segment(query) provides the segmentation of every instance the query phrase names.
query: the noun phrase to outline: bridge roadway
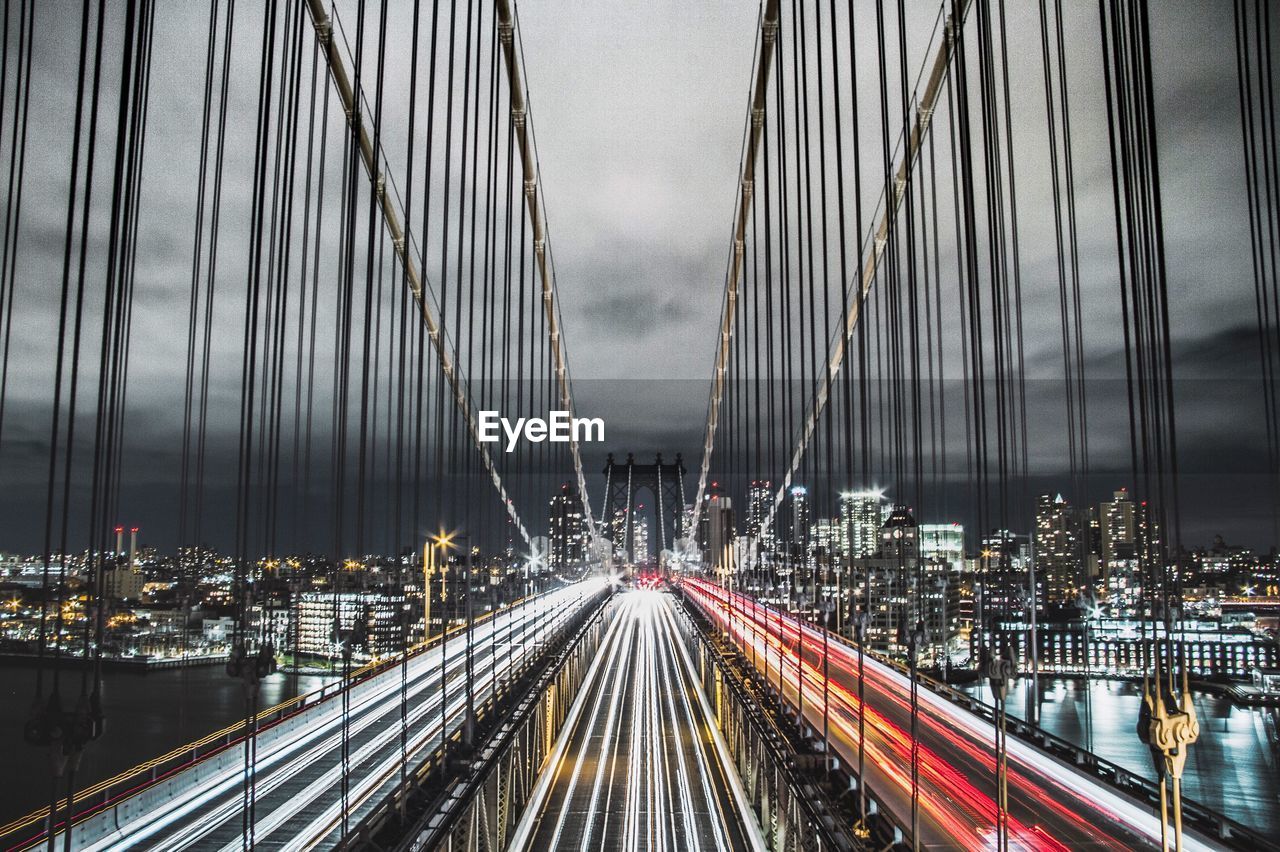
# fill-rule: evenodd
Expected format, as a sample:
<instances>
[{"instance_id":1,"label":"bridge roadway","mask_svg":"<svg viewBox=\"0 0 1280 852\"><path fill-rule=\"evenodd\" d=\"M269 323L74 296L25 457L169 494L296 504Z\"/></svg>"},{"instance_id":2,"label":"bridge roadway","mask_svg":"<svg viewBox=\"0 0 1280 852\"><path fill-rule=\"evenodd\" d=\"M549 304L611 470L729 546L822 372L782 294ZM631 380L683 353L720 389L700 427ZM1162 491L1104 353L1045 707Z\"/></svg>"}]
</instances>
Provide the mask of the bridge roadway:
<instances>
[{"instance_id":1,"label":"bridge roadway","mask_svg":"<svg viewBox=\"0 0 1280 852\"><path fill-rule=\"evenodd\" d=\"M338 845L342 829L341 760L342 712L340 695L311 707L278 735L271 727L258 733L254 848L276 850L301 850ZM242 849L243 748L238 746L220 753L226 759L211 768L203 760L128 797L149 803L145 808L124 800L72 827L73 848L87 852L129 849L175 850L194 849L231 851ZM396 666L350 689L348 736L349 769L348 816L352 825L391 792L399 779L401 755L400 667ZM582 604L604 589L608 580L594 578L542 595L475 625L473 660L475 702L480 706L506 671L516 671L536 652L535 641L569 620ZM443 648L439 644L412 658L407 668L408 766L416 766L438 750L441 739L441 671L447 670L447 725L451 738L460 731L465 712L465 644L457 633Z\"/></svg>"},{"instance_id":2,"label":"bridge roadway","mask_svg":"<svg viewBox=\"0 0 1280 852\"><path fill-rule=\"evenodd\" d=\"M669 593L639 588L623 595L615 604L620 607L539 779L509 849L550 850L692 850L765 849L764 845L690 659L677 630Z\"/></svg>"},{"instance_id":3,"label":"bridge roadway","mask_svg":"<svg viewBox=\"0 0 1280 852\"><path fill-rule=\"evenodd\" d=\"M1010 847L1055 850L1160 848L1160 820L1151 808L1067 763L1012 737L1007 741ZM992 724L922 687L919 693L920 840L928 848L986 848L995 846L995 763ZM868 786L904 824L910 825L911 797L910 683L902 672L869 655L865 657L866 733L865 763ZM725 589L702 580L686 579L681 583L691 597L722 629L725 625L748 659L776 685L781 667L784 695L794 708L799 702L797 645L801 634L797 620L736 593L731 614L727 606ZM857 652L851 644L832 635L829 641L828 717L833 751L856 771L858 756ZM822 633L806 625L803 654L804 714L814 731L822 731ZM1184 835L1185 851L1218 848L1189 833Z\"/></svg>"}]
</instances>

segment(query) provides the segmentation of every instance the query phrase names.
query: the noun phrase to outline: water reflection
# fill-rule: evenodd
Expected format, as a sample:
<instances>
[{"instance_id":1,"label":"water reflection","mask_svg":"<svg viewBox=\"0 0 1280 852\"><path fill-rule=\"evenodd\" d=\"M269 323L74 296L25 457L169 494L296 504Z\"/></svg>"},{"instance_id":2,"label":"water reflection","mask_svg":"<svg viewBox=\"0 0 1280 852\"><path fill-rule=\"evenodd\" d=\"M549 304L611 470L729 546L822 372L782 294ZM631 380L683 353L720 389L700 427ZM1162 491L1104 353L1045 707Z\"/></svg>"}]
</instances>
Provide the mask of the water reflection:
<instances>
[{"instance_id":1,"label":"water reflection","mask_svg":"<svg viewBox=\"0 0 1280 852\"><path fill-rule=\"evenodd\" d=\"M1190 750L1183 780L1183 794L1242 823L1273 835L1280 833L1280 746L1277 742L1277 709L1239 708L1226 699L1198 691L1194 698L1202 732L1198 741ZM1041 681L1041 726L1051 733L1092 750L1101 757L1145 777L1155 779L1150 753L1137 737L1136 725L1141 697L1141 684L1122 681L1092 681L1087 692L1080 681L1055 678ZM1024 717L1030 680L1023 677L1009 695L1008 707L1012 714ZM986 686L974 684L961 689L989 703L991 696Z\"/></svg>"},{"instance_id":2,"label":"water reflection","mask_svg":"<svg viewBox=\"0 0 1280 852\"><path fill-rule=\"evenodd\" d=\"M246 707L242 683L227 676L221 665L149 672L112 671L104 672L104 709L107 731L85 749L76 778L76 788L83 788L242 719ZM21 740L22 727L30 712L36 677L35 668L0 664L0 767L0 824L49 803L51 774L46 750L31 747ZM299 694L318 689L333 677L277 673L263 679L259 705L266 708ZM80 674L64 671L62 694L72 700L79 696ZM14 771L14 767L30 767L29 771Z\"/></svg>"}]
</instances>

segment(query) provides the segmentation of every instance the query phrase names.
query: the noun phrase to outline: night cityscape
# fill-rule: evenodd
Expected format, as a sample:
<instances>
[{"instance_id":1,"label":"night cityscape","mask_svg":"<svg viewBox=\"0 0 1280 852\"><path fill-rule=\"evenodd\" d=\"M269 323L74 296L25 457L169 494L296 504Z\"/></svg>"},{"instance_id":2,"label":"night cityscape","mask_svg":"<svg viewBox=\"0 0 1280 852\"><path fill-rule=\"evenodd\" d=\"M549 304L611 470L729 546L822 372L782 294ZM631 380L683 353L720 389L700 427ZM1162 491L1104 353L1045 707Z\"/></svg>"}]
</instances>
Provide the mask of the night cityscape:
<instances>
[{"instance_id":1,"label":"night cityscape","mask_svg":"<svg viewBox=\"0 0 1280 852\"><path fill-rule=\"evenodd\" d=\"M766 481L752 481L745 513L739 522L728 497L712 491L699 515L690 503L683 507L686 529L698 529L687 550L654 552L643 503L616 512L608 531L615 561L643 570L734 571L737 586L764 603L826 624L842 636L852 636L856 613L867 612L867 647L904 661L911 650L899 637L903 610L920 614L927 638L914 649L918 665L952 676L977 669L978 651L989 641L973 618L984 606L1002 640L1015 646L1020 670L1102 677L1140 677L1143 605L1140 551L1151 534L1141 509L1123 488L1098 506L1072 507L1060 494L1037 497L1033 531L994 530L970 548L961 523L918 523L909 508L893 504L883 490L841 491L837 518L810 518L808 490L796 485L787 496L786 523L765 525L773 490ZM347 647L360 663L399 652L403 631L423 639L464 622L467 597L485 614L582 568L589 560L589 535L577 490L566 484L548 503L548 535L535 541L532 553L472 551L472 558L429 540L425 562L417 552L336 561L311 553L259 559L252 567L257 604L250 612L251 624L297 669L332 671ZM118 548L105 553L53 554L54 573L67 578L62 653L85 656L77 642L93 609L89 578L102 563L107 600L105 659L152 666L225 657L234 643L235 559L198 546L168 556L138 542L138 530L117 529ZM1260 702L1280 691L1276 609L1280 604L1280 568L1275 547L1262 555L1216 537L1210 545L1181 551L1173 568L1182 590L1177 626L1194 677L1232 686L1240 700ZM39 556L4 555L0 560L7 599L0 623L5 654L37 656L40 612L51 604L44 594L45 561ZM634 517L629 547L624 546L628 516ZM1033 584L1037 626L1029 620ZM427 626L426 598L437 601ZM359 624L359 642L344 638ZM829 600L835 606L825 614L818 603Z\"/></svg>"},{"instance_id":2,"label":"night cityscape","mask_svg":"<svg viewBox=\"0 0 1280 852\"><path fill-rule=\"evenodd\" d=\"M1280 850L1280 74L1270 2L760 0L711 4L486 0L210 0L206 3L10 1L0 11L0 190L5 193L0 285L0 845L4 850L856 850Z\"/></svg>"}]
</instances>

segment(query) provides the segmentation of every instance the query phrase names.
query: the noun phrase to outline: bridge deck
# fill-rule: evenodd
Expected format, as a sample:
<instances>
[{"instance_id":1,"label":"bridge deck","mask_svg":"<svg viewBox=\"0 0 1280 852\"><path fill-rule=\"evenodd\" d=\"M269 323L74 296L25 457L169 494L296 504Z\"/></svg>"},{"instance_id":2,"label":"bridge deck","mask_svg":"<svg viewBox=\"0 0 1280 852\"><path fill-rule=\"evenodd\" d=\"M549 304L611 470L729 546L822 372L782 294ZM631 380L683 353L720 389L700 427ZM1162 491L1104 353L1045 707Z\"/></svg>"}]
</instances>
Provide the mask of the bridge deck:
<instances>
[{"instance_id":1,"label":"bridge deck","mask_svg":"<svg viewBox=\"0 0 1280 852\"><path fill-rule=\"evenodd\" d=\"M647 589L626 593L596 665L579 697L535 792L534 805L542 794L540 809L529 809L512 848L545 849L658 849L705 850L757 848L759 833L750 814L744 813L734 792L739 780L717 746L715 724L675 628L669 595Z\"/></svg>"},{"instance_id":2,"label":"bridge deck","mask_svg":"<svg viewBox=\"0 0 1280 852\"><path fill-rule=\"evenodd\" d=\"M397 666L348 689L346 772L343 763L343 696L335 696L259 733L255 761L253 847L287 850L335 846L341 838L344 808L342 778L347 777L346 813L351 826L388 795L399 781L401 764L401 671ZM116 802L72 827L73 848L87 850L128 849L178 850L188 848L238 850L244 848L244 750L238 744ZM521 668L555 627L567 621L586 599L600 588L600 581L590 581L547 594L474 626L474 691L477 707L491 695L499 678ZM465 643L459 637L409 660L406 674L406 764L413 768L439 749L442 725L451 738L460 730L466 705ZM442 719L442 672L448 699Z\"/></svg>"},{"instance_id":3,"label":"bridge deck","mask_svg":"<svg viewBox=\"0 0 1280 852\"><path fill-rule=\"evenodd\" d=\"M1009 743L1008 780L1011 843L1033 849L1114 849L1159 848L1159 817L1150 807L1113 789L1066 762L1011 738ZM983 848L995 843L995 763L991 723L921 688L918 723L920 839L928 848ZM782 693L793 708L801 703L799 684L803 684L804 718L818 732L823 722L822 638L819 630L804 626L803 665L798 665L800 626L795 619L736 594L731 617L726 610L724 589L695 579L683 585L710 616L729 629L749 659L776 685L781 671ZM908 825L911 811L911 719L908 678L899 671L870 656L865 657L866 736L865 764L868 787ZM850 644L833 637L829 644L829 674L826 698L833 751L848 765L856 769L858 757L858 716L857 653ZM1214 848L1204 839L1191 834L1183 839L1187 850Z\"/></svg>"}]
</instances>

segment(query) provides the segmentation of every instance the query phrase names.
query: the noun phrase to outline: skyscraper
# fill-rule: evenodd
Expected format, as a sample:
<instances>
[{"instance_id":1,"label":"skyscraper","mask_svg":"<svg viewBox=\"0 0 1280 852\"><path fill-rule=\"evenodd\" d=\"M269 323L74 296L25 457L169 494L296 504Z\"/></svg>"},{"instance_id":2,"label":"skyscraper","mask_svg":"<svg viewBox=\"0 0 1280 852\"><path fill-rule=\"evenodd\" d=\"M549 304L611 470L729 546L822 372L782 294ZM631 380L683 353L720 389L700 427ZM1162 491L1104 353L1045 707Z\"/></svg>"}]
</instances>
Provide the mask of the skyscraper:
<instances>
[{"instance_id":1,"label":"skyscraper","mask_svg":"<svg viewBox=\"0 0 1280 852\"><path fill-rule=\"evenodd\" d=\"M585 558L585 529L582 502L575 487L565 483L550 502L549 534L550 544L549 563L553 569L560 569Z\"/></svg>"},{"instance_id":2,"label":"skyscraper","mask_svg":"<svg viewBox=\"0 0 1280 852\"><path fill-rule=\"evenodd\" d=\"M1100 504L1100 543L1101 555L1104 566L1116 560L1137 558L1137 520L1135 505L1124 488L1113 492L1113 500Z\"/></svg>"},{"instance_id":3,"label":"skyscraper","mask_svg":"<svg viewBox=\"0 0 1280 852\"><path fill-rule=\"evenodd\" d=\"M880 556L889 559L911 560L919 556L918 526L909 509L904 506L894 506L880 531Z\"/></svg>"},{"instance_id":4,"label":"skyscraper","mask_svg":"<svg viewBox=\"0 0 1280 852\"><path fill-rule=\"evenodd\" d=\"M849 564L856 580L852 588L854 600L867 616L867 642L870 647L897 656L907 655L912 633L917 626L924 627L923 644L917 646L918 660L930 664L940 661L952 647L961 614L958 604L948 605L948 598L958 598L958 588L949 582L951 567L945 560L920 555L920 531L910 509L893 505L883 526L877 530L875 550L872 555L853 558ZM879 515L879 506L875 503L874 510Z\"/></svg>"},{"instance_id":5,"label":"skyscraper","mask_svg":"<svg viewBox=\"0 0 1280 852\"><path fill-rule=\"evenodd\" d=\"M704 564L712 566L715 570L729 570L733 567L734 529L734 520L731 500L728 496L716 494L707 498L707 543L704 555Z\"/></svg>"},{"instance_id":6,"label":"skyscraper","mask_svg":"<svg viewBox=\"0 0 1280 852\"><path fill-rule=\"evenodd\" d=\"M838 519L819 518L815 520L812 526L812 535L810 543L810 553L816 556L819 550L824 554L824 559L829 560L837 559L842 555L843 550Z\"/></svg>"},{"instance_id":7,"label":"skyscraper","mask_svg":"<svg viewBox=\"0 0 1280 852\"><path fill-rule=\"evenodd\" d=\"M649 533L649 526L638 510L634 516L632 535L632 559L635 564L646 564L650 562ZM644 506L636 506L637 510Z\"/></svg>"},{"instance_id":8,"label":"skyscraper","mask_svg":"<svg viewBox=\"0 0 1280 852\"><path fill-rule=\"evenodd\" d=\"M964 529L959 523L949 523L945 524L922 524L919 529L920 553L922 557L936 558L945 562L956 571L962 570L964 558Z\"/></svg>"},{"instance_id":9,"label":"skyscraper","mask_svg":"<svg viewBox=\"0 0 1280 852\"><path fill-rule=\"evenodd\" d=\"M877 491L843 492L840 497L840 512L844 538L847 544L847 554L853 558L872 556L879 551L879 534L882 521L881 514L881 506L883 502L883 492Z\"/></svg>"},{"instance_id":10,"label":"skyscraper","mask_svg":"<svg viewBox=\"0 0 1280 852\"><path fill-rule=\"evenodd\" d=\"M1113 491L1113 500L1099 505L1099 532L1102 584L1105 590L1105 601L1109 606L1112 615L1120 616L1137 614L1140 605L1141 593L1141 572L1138 558L1141 532L1140 513L1126 490Z\"/></svg>"},{"instance_id":11,"label":"skyscraper","mask_svg":"<svg viewBox=\"0 0 1280 852\"><path fill-rule=\"evenodd\" d=\"M806 555L809 546L810 524L810 514L807 490L804 486L796 485L790 489L791 528L789 537L791 552L796 555Z\"/></svg>"},{"instance_id":12,"label":"skyscraper","mask_svg":"<svg viewBox=\"0 0 1280 852\"><path fill-rule=\"evenodd\" d=\"M748 493L747 515L744 533L757 540L759 550L763 552L772 550L774 544L773 525L765 523L772 506L773 494L771 483L766 480L756 480L751 483Z\"/></svg>"},{"instance_id":13,"label":"skyscraper","mask_svg":"<svg viewBox=\"0 0 1280 852\"><path fill-rule=\"evenodd\" d=\"M1077 516L1063 496L1044 494L1037 498L1034 543L1034 555L1038 586L1043 589L1043 601L1045 605L1074 603L1085 581L1080 544L1080 531Z\"/></svg>"}]
</instances>

